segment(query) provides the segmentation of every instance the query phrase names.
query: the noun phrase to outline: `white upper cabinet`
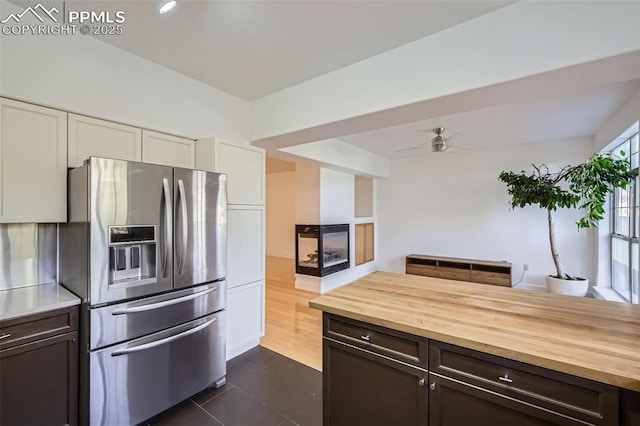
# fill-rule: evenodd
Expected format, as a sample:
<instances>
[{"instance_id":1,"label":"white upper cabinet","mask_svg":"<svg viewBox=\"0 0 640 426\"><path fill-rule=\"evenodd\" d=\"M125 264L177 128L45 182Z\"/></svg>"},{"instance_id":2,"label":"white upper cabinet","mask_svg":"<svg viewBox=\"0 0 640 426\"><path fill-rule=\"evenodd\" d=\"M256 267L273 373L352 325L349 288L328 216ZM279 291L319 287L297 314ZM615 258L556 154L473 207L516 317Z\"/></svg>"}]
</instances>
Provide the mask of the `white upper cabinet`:
<instances>
[{"instance_id":1,"label":"white upper cabinet","mask_svg":"<svg viewBox=\"0 0 640 426\"><path fill-rule=\"evenodd\" d=\"M67 130L67 113L26 103L0 98L0 223L38 222L66 222Z\"/></svg>"},{"instance_id":2,"label":"white upper cabinet","mask_svg":"<svg viewBox=\"0 0 640 426\"><path fill-rule=\"evenodd\" d=\"M68 119L69 130L68 149L68 167L80 167L86 159L93 156L133 161L142 161L142 131L138 128L70 113Z\"/></svg>"},{"instance_id":3,"label":"white upper cabinet","mask_svg":"<svg viewBox=\"0 0 640 426\"><path fill-rule=\"evenodd\" d=\"M265 205L265 154L264 149L242 144L238 144L222 141L216 138L197 140L198 157L196 166L200 169L228 174L228 205Z\"/></svg>"},{"instance_id":4,"label":"white upper cabinet","mask_svg":"<svg viewBox=\"0 0 640 426\"><path fill-rule=\"evenodd\" d=\"M216 164L219 172L227 174L228 188L228 204L264 205L265 201L265 153L263 149L250 146L242 146L224 142L220 142L217 146Z\"/></svg>"},{"instance_id":5,"label":"white upper cabinet","mask_svg":"<svg viewBox=\"0 0 640 426\"><path fill-rule=\"evenodd\" d=\"M172 166L192 169L195 168L195 141L189 139L177 137L157 132L146 130L142 130L142 161L148 163Z\"/></svg>"}]
</instances>

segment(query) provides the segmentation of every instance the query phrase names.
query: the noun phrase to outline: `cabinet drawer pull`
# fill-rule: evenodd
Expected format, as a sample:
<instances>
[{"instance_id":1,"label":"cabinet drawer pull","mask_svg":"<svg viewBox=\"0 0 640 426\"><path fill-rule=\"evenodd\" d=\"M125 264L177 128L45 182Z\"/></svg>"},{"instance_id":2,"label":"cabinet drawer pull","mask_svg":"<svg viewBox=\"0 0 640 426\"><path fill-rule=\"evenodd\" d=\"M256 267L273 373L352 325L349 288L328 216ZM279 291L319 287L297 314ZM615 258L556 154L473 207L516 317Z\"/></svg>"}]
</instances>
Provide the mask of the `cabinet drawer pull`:
<instances>
[{"instance_id":1,"label":"cabinet drawer pull","mask_svg":"<svg viewBox=\"0 0 640 426\"><path fill-rule=\"evenodd\" d=\"M509 378L507 374L503 375L505 376L500 376L498 379L501 381L509 383L512 383L513 381L513 380Z\"/></svg>"},{"instance_id":2,"label":"cabinet drawer pull","mask_svg":"<svg viewBox=\"0 0 640 426\"><path fill-rule=\"evenodd\" d=\"M0 340L2 340L10 337L12 335L9 333L5 333L7 334L4 334L0 336Z\"/></svg>"},{"instance_id":3,"label":"cabinet drawer pull","mask_svg":"<svg viewBox=\"0 0 640 426\"><path fill-rule=\"evenodd\" d=\"M369 334L365 334L367 335L362 335L361 338L362 340L369 341L370 339L370 338Z\"/></svg>"}]
</instances>

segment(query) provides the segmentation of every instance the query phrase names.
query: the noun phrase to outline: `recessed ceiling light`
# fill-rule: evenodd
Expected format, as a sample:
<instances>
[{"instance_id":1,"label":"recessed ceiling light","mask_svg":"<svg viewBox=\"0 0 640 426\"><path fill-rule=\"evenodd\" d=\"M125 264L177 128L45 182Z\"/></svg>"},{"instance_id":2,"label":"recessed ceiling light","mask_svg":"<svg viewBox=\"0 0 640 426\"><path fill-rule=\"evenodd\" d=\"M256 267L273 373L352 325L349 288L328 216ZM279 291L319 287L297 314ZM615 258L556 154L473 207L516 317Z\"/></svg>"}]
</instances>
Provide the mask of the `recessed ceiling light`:
<instances>
[{"instance_id":1,"label":"recessed ceiling light","mask_svg":"<svg viewBox=\"0 0 640 426\"><path fill-rule=\"evenodd\" d=\"M177 6L177 1L175 0L169 0L171 1L166 1L162 3L161 7L159 9L159 13L162 15L166 14L172 10Z\"/></svg>"}]
</instances>

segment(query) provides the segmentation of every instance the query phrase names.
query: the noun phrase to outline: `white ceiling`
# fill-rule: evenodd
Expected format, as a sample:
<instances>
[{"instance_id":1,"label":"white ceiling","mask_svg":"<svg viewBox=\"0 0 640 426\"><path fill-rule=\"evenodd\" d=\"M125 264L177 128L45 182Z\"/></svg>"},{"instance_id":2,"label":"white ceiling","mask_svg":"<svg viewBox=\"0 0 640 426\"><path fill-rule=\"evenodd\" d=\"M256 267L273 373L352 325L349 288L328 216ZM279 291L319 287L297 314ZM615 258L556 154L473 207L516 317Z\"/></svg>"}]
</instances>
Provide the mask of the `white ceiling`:
<instances>
[{"instance_id":1,"label":"white ceiling","mask_svg":"<svg viewBox=\"0 0 640 426\"><path fill-rule=\"evenodd\" d=\"M454 148L462 150L479 150L491 147L573 138L582 136L593 135L597 129L635 93L640 89L640 79L595 88L567 96L545 99L540 101L515 104L508 104L447 116L341 137L340 140L388 158L406 158L419 155L439 155L431 152L429 143L424 150L411 150L398 153L393 152L406 148L415 147L431 140L434 135L432 129L436 127L446 127L446 136L456 132L462 133L453 137Z\"/></svg>"},{"instance_id":2,"label":"white ceiling","mask_svg":"<svg viewBox=\"0 0 640 426\"><path fill-rule=\"evenodd\" d=\"M126 21L121 35L100 37L106 42L246 100L258 98L443 30L510 4L516 1L443 1L425 0L365 1L359 0L225 1L179 0L179 5L169 14L161 16L157 13L158 0L131 1L108 1L108 9L126 11ZM67 4L83 3L71 0ZM105 9L106 2L102 2L101 9Z\"/></svg>"}]
</instances>

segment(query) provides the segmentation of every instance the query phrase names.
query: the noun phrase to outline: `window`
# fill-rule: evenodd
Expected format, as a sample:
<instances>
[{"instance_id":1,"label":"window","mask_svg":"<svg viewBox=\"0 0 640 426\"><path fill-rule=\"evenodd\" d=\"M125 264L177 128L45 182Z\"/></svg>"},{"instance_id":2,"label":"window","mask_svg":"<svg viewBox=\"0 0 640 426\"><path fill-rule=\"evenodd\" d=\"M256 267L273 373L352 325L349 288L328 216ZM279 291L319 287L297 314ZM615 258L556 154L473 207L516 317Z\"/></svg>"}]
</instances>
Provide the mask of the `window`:
<instances>
[{"instance_id":1,"label":"window","mask_svg":"<svg viewBox=\"0 0 640 426\"><path fill-rule=\"evenodd\" d=\"M638 304L638 281L640 254L639 240L640 226L640 184L638 176L627 189L616 189L613 194L611 217L611 287L628 302ZM624 156L630 159L632 169L637 173L640 161L639 147L640 143L638 132L611 151L620 156L624 152Z\"/></svg>"}]
</instances>

